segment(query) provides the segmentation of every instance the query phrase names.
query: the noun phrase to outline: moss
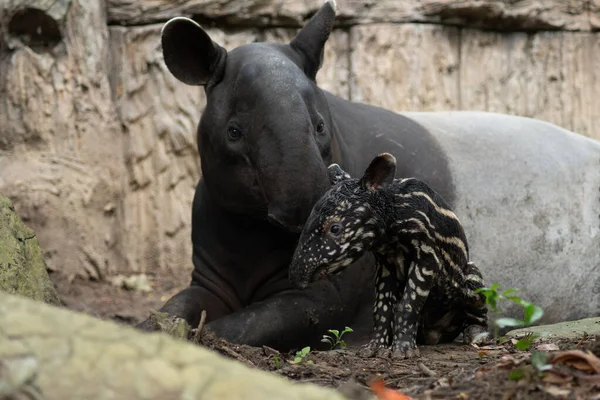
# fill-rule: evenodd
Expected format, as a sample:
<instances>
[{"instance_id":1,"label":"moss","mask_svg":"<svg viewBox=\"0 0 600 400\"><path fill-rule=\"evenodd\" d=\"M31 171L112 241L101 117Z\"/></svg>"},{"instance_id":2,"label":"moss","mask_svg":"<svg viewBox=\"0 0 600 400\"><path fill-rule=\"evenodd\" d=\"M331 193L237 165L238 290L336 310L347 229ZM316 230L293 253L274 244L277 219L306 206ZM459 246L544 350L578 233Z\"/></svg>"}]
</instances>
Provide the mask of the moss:
<instances>
[{"instance_id":1,"label":"moss","mask_svg":"<svg viewBox=\"0 0 600 400\"><path fill-rule=\"evenodd\" d=\"M9 199L0 195L0 290L56 305L60 304L56 291L48 275L40 246L34 232L22 222Z\"/></svg>"}]
</instances>

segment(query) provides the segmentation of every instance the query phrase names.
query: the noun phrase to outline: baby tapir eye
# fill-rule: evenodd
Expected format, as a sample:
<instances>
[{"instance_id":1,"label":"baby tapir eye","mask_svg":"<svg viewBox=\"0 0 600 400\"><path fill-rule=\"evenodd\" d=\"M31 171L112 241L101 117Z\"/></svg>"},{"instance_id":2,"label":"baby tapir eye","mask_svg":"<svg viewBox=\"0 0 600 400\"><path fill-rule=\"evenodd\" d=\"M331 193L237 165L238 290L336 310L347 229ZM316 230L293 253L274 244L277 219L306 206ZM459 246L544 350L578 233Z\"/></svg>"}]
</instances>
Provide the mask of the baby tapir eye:
<instances>
[{"instance_id":1,"label":"baby tapir eye","mask_svg":"<svg viewBox=\"0 0 600 400\"><path fill-rule=\"evenodd\" d=\"M333 223L329 228L329 232L334 236L339 236L339 235L342 231L342 227L340 223Z\"/></svg>"}]
</instances>

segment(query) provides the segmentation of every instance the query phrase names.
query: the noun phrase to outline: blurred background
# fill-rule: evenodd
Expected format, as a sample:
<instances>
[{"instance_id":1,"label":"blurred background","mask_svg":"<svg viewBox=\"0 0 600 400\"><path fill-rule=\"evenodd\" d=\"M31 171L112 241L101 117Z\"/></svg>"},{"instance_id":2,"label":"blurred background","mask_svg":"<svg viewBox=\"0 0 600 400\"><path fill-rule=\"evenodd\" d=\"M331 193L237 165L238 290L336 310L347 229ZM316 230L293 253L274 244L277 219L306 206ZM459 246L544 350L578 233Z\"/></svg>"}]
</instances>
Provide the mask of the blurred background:
<instances>
[{"instance_id":1,"label":"blurred background","mask_svg":"<svg viewBox=\"0 0 600 400\"><path fill-rule=\"evenodd\" d=\"M188 283L191 271L190 210L194 189L200 175L200 163L194 133L205 103L203 88L183 85L166 70L160 49L160 29L171 16L190 16L210 31L212 39L229 50L254 41L288 42L303 23L322 5L322 0L1 0L0 5L0 193L10 198L24 222L37 233L48 267L62 300L70 307L101 317L137 321ZM600 140L600 0L436 0L338 0L338 23L327 44L324 65L317 77L318 85L346 99L374 104L397 111L483 110L538 118ZM131 284L139 290L122 290L120 279L143 274L149 278L150 286Z\"/></svg>"}]
</instances>

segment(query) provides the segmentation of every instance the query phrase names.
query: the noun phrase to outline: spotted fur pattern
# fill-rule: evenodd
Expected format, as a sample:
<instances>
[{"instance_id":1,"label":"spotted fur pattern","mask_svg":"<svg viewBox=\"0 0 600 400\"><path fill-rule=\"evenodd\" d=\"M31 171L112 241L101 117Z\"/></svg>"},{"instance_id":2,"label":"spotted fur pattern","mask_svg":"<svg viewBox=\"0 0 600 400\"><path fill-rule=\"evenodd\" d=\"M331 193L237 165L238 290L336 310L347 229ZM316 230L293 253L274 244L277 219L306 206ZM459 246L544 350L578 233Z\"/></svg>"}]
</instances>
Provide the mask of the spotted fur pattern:
<instances>
[{"instance_id":1,"label":"spotted fur pattern","mask_svg":"<svg viewBox=\"0 0 600 400\"><path fill-rule=\"evenodd\" d=\"M484 285L479 269L469 259L469 250L462 224L443 198L422 181L415 179L394 179L395 157L385 152L373 160L361 179L353 179L336 164L329 167L330 179L333 186L316 204L301 235L290 269L290 279L298 288L304 288L311 282L339 272L369 251L373 252L376 262L374 320L374 339L361 351L366 355L392 352L395 356L410 357L418 355L417 343L433 344L454 340L461 332L468 343L487 329L487 310L484 296L473 292Z\"/></svg>"}]
</instances>

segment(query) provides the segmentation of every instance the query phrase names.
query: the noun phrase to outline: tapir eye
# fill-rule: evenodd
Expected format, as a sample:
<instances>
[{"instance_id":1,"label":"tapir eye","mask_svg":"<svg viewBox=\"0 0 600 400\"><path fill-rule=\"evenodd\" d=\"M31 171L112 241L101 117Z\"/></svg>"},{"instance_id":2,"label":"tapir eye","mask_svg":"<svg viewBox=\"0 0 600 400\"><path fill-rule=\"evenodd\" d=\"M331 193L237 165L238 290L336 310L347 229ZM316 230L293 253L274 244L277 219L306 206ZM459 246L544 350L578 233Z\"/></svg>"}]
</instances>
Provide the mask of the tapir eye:
<instances>
[{"instance_id":1,"label":"tapir eye","mask_svg":"<svg viewBox=\"0 0 600 400\"><path fill-rule=\"evenodd\" d=\"M337 236L342 232L342 228L341 224L337 223L335 223L330 226L329 231L333 236Z\"/></svg>"},{"instance_id":2,"label":"tapir eye","mask_svg":"<svg viewBox=\"0 0 600 400\"><path fill-rule=\"evenodd\" d=\"M236 141L242 138L243 134L242 133L239 129L233 127L229 127L228 130L228 139L231 141Z\"/></svg>"},{"instance_id":3,"label":"tapir eye","mask_svg":"<svg viewBox=\"0 0 600 400\"><path fill-rule=\"evenodd\" d=\"M325 129L325 126L323 122L319 122L316 128L316 129L318 133L323 133Z\"/></svg>"}]
</instances>

